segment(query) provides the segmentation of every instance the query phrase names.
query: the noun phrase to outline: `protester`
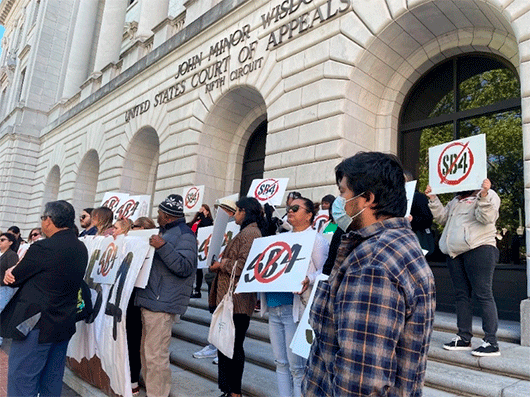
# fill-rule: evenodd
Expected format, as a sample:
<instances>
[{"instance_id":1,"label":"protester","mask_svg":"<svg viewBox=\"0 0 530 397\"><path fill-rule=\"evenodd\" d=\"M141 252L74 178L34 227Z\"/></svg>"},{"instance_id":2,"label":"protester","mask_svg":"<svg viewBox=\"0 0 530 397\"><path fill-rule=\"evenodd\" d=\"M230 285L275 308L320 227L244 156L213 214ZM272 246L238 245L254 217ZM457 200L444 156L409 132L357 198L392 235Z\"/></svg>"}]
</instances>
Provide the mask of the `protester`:
<instances>
[{"instance_id":1,"label":"protester","mask_svg":"<svg viewBox=\"0 0 530 397\"><path fill-rule=\"evenodd\" d=\"M31 244L36 241L43 238L41 228L37 227L32 229L31 230L28 236L28 238L27 240L29 244Z\"/></svg>"},{"instance_id":2,"label":"protester","mask_svg":"<svg viewBox=\"0 0 530 397\"><path fill-rule=\"evenodd\" d=\"M6 270L16 265L19 259L14 247L16 244L16 237L10 233L1 233L0 236L0 314L14 294L16 289L6 286L3 282ZM0 337L0 346L1 346L4 338Z\"/></svg>"},{"instance_id":3,"label":"protester","mask_svg":"<svg viewBox=\"0 0 530 397\"><path fill-rule=\"evenodd\" d=\"M289 206L291 205L292 201L301 197L302 197L300 193L296 191L292 191L287 195L286 204L286 212L285 214L278 223L280 223L279 224L277 232L281 233L292 230L292 226L288 223L287 218Z\"/></svg>"},{"instance_id":4,"label":"protester","mask_svg":"<svg viewBox=\"0 0 530 397\"><path fill-rule=\"evenodd\" d=\"M106 207L98 207L92 211L91 216L91 228L95 226L97 230L96 236L102 236L106 237L112 235L114 231L113 222L113 218L114 216L112 210Z\"/></svg>"},{"instance_id":5,"label":"protester","mask_svg":"<svg viewBox=\"0 0 530 397\"><path fill-rule=\"evenodd\" d=\"M237 210L236 203L232 200L226 198L222 198L215 203L214 208L223 210L230 218L229 219L233 218ZM199 351L192 354L193 357L197 359L210 358L214 358L213 363L217 365L218 361L217 348L213 344L209 344ZM215 299L211 300L211 290L213 282L217 273L208 270L204 276L205 282L206 280L208 286L209 308L210 313L214 312L216 308L216 304Z\"/></svg>"},{"instance_id":6,"label":"protester","mask_svg":"<svg viewBox=\"0 0 530 397\"><path fill-rule=\"evenodd\" d=\"M483 344L471 352L473 356L499 356L500 352L496 336L498 325L498 317L496 305L493 295L492 286L494 270L499 257L499 252L496 246L496 230L495 223L499 216L500 198L491 188L491 183L489 179L484 179L480 190L460 192L444 207L435 194L433 196L431 187L427 186L425 193L429 198L429 206L437 222L445 226L439 243L440 249L444 254L448 255L447 262L455 293L458 334L451 342L443 345L445 350L471 350L473 305L472 297L475 296L481 309L482 325L485 334Z\"/></svg>"},{"instance_id":7,"label":"protester","mask_svg":"<svg viewBox=\"0 0 530 397\"><path fill-rule=\"evenodd\" d=\"M9 354L7 396L60 396L68 343L76 329L75 322L78 293L87 266L88 256L87 250L72 229L75 217L74 207L64 201L47 202L42 217L41 228L47 238L32 244L19 264L7 270L4 277L4 284L20 288L1 314L1 336L13 339Z\"/></svg>"},{"instance_id":8,"label":"protester","mask_svg":"<svg viewBox=\"0 0 530 397\"><path fill-rule=\"evenodd\" d=\"M25 243L26 242L22 239L21 234L20 228L17 226L12 226L8 228L7 232L13 234L16 238L16 244L14 248L17 252L20 246L20 245Z\"/></svg>"},{"instance_id":9,"label":"protester","mask_svg":"<svg viewBox=\"0 0 530 397\"><path fill-rule=\"evenodd\" d=\"M275 362L279 393L279 397L301 397L301 385L306 359L295 354L290 350L290 345L309 298L312 286L316 278L321 272L329 250L329 243L320 233L316 233L315 240L309 265L305 278L301 286L301 294L295 294L287 292L274 292L260 293L261 309L262 314L269 311L269 334ZM292 201L288 211L288 221L293 229L291 233L295 233L302 238L304 234L314 233L312 226L316 211L312 200L301 197Z\"/></svg>"},{"instance_id":10,"label":"protester","mask_svg":"<svg viewBox=\"0 0 530 397\"><path fill-rule=\"evenodd\" d=\"M79 220L80 222L80 226L84 229L79 235L79 237L89 236L96 235L97 233L97 226L93 225L92 224L91 213L92 215L93 208L85 208L81 213Z\"/></svg>"},{"instance_id":11,"label":"protester","mask_svg":"<svg viewBox=\"0 0 530 397\"><path fill-rule=\"evenodd\" d=\"M112 234L115 239L118 235L124 234L127 234L132 228L133 222L129 219L122 219L124 218L117 220L114 225L114 230Z\"/></svg>"},{"instance_id":12,"label":"protester","mask_svg":"<svg viewBox=\"0 0 530 397\"><path fill-rule=\"evenodd\" d=\"M147 217L140 217L136 219L131 227L131 228L135 230L138 229L155 229L156 227L155 223L149 218Z\"/></svg>"},{"instance_id":13,"label":"protester","mask_svg":"<svg viewBox=\"0 0 530 397\"><path fill-rule=\"evenodd\" d=\"M321 199L321 209L326 210L331 209L331 207L335 199L334 195L328 194Z\"/></svg>"},{"instance_id":14,"label":"protester","mask_svg":"<svg viewBox=\"0 0 530 397\"><path fill-rule=\"evenodd\" d=\"M198 228L207 227L213 225L213 218L211 213L210 208L207 204L203 204L199 210L195 215L191 222L188 223L194 233L197 235ZM197 269L196 277L195 292L191 294L191 298L202 298L201 290L203 278L203 269Z\"/></svg>"},{"instance_id":15,"label":"protester","mask_svg":"<svg viewBox=\"0 0 530 397\"><path fill-rule=\"evenodd\" d=\"M140 394L139 380L141 368L141 357L140 353L141 347L142 325L141 316L141 309L134 304L138 288L134 288L128 303L126 314L126 324L127 344L129 356L129 363L131 378L132 396L136 396ZM132 230L137 230L152 229L157 228L155 224L149 217L139 217L134 222L131 227Z\"/></svg>"},{"instance_id":16,"label":"protester","mask_svg":"<svg viewBox=\"0 0 530 397\"><path fill-rule=\"evenodd\" d=\"M425 375L428 348L432 331L435 307L435 291L433 275L423 255L417 239L404 218L407 203L403 170L396 156L374 152L356 154L340 163L335 170L340 192L334 203L333 214L338 226L349 232L343 236L336 259L337 263L328 280L319 283L311 310L310 322L315 334L302 385L302 393L307 396L360 396L370 395L421 396Z\"/></svg>"},{"instance_id":17,"label":"protester","mask_svg":"<svg viewBox=\"0 0 530 397\"><path fill-rule=\"evenodd\" d=\"M217 306L228 292L231 274L235 265L235 283L237 284L254 239L262 237L262 230L266 227L261 206L255 198L249 197L243 197L236 202L235 222L242 227L240 232L227 244L221 262L214 262L210 267L210 271L218 272L211 289L209 298L210 306ZM235 337L233 359L229 358L219 351L218 356L218 385L224 396L241 397L241 386L244 367L245 355L243 348L243 344L250 320L256 304L256 295L252 293L233 294L234 313L233 318L235 326Z\"/></svg>"},{"instance_id":18,"label":"protester","mask_svg":"<svg viewBox=\"0 0 530 397\"><path fill-rule=\"evenodd\" d=\"M186 225L183 210L183 200L180 195L172 194L159 204L158 211L158 222L160 226L160 233L152 235L149 239L149 244L155 248L155 253L148 282L146 289L137 289L135 304L141 308L142 324L141 358L142 370L148 397L168 397L171 387L171 372L169 364L169 345L171 338L171 331L176 315L184 314L188 306L197 267L197 243L194 235L190 228Z\"/></svg>"},{"instance_id":19,"label":"protester","mask_svg":"<svg viewBox=\"0 0 530 397\"><path fill-rule=\"evenodd\" d=\"M424 194L418 191L418 187L416 186L411 206L410 217L411 228L418 238L421 247L427 251L427 256L433 253L435 249L435 243L433 234L431 228L433 220L433 216L429 208L428 199ZM414 181L414 177L410 171L406 170L404 172L406 182Z\"/></svg>"}]
</instances>

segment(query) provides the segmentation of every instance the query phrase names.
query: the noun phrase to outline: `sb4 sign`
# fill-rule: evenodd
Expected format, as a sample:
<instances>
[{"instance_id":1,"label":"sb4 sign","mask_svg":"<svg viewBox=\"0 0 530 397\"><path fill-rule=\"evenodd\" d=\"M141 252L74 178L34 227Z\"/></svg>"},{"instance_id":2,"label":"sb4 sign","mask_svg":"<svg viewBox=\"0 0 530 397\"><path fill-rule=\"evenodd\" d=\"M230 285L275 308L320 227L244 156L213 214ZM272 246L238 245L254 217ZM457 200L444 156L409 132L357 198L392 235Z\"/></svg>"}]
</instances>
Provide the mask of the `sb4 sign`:
<instances>
[{"instance_id":1,"label":"sb4 sign","mask_svg":"<svg viewBox=\"0 0 530 397\"><path fill-rule=\"evenodd\" d=\"M479 189L483 181L487 177L486 168L486 145L485 134L479 135L450 142L444 144L429 148L429 185L431 186L433 194Z\"/></svg>"},{"instance_id":2,"label":"sb4 sign","mask_svg":"<svg viewBox=\"0 0 530 397\"><path fill-rule=\"evenodd\" d=\"M264 179L254 179L250 187L247 196L256 198L262 205L266 203L274 206L277 205L281 205L283 196L287 187L289 179L287 178L268 178Z\"/></svg>"},{"instance_id":3,"label":"sb4 sign","mask_svg":"<svg viewBox=\"0 0 530 397\"><path fill-rule=\"evenodd\" d=\"M278 235L261 238L254 240L236 289L235 293L248 292L299 292L302 286L301 284L306 275L317 231L311 230L303 233L285 233Z\"/></svg>"}]
</instances>

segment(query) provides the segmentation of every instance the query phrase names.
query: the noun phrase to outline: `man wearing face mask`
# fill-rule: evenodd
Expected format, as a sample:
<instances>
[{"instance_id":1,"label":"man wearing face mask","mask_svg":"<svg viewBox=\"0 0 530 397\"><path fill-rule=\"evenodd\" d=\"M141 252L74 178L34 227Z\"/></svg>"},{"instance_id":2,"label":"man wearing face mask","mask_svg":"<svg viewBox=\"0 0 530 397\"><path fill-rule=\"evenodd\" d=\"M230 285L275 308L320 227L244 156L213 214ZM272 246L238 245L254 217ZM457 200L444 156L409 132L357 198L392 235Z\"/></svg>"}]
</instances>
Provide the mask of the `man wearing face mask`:
<instances>
[{"instance_id":1,"label":"man wearing face mask","mask_svg":"<svg viewBox=\"0 0 530 397\"><path fill-rule=\"evenodd\" d=\"M339 228L345 231L338 249L336 263L328 280L318 284L310 315L310 322L315 334L302 385L303 396L345 396L392 395L421 396L424 382L428 348L432 331L435 307L435 293L434 278L408 221L404 217L406 210L405 182L401 165L395 156L376 152L357 153L339 164L335 170L340 192L332 207L332 214Z\"/></svg>"}]
</instances>

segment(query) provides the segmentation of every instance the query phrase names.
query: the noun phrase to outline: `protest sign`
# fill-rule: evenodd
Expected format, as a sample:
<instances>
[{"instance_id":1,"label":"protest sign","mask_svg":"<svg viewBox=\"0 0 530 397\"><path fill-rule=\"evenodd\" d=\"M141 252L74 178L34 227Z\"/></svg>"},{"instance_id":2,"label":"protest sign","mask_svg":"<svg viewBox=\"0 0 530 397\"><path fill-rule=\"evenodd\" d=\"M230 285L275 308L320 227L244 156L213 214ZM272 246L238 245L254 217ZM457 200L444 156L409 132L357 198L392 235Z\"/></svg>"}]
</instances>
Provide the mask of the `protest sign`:
<instances>
[{"instance_id":1,"label":"protest sign","mask_svg":"<svg viewBox=\"0 0 530 397\"><path fill-rule=\"evenodd\" d=\"M116 240L111 236L105 237L102 239L97 239L93 244L99 244L91 249L97 249L102 253L99 258L99 259L93 268L90 276L94 281L95 283L106 284L113 284L115 280L119 265L119 260L123 258L118 258L119 255L118 248L123 245L124 235L119 235Z\"/></svg>"},{"instance_id":2,"label":"protest sign","mask_svg":"<svg viewBox=\"0 0 530 397\"><path fill-rule=\"evenodd\" d=\"M319 282L327 280L329 276L328 275L320 274L316 279L309 298L305 309L290 345L292 352L307 359L309 355L314 336L314 332L309 323L309 317L311 306L313 303L316 290Z\"/></svg>"},{"instance_id":3,"label":"protest sign","mask_svg":"<svg viewBox=\"0 0 530 397\"><path fill-rule=\"evenodd\" d=\"M252 292L299 292L308 268L317 231L313 231L305 233L284 233L277 235L255 239L252 246L236 289L235 293Z\"/></svg>"},{"instance_id":4,"label":"protest sign","mask_svg":"<svg viewBox=\"0 0 530 397\"><path fill-rule=\"evenodd\" d=\"M155 250L153 246L149 245L149 249L147 253L146 257L137 277L136 282L134 286L142 289L146 287L149 277ZM151 236L159 233L159 229L137 229L135 230L130 230L127 235L131 237L143 238L148 241Z\"/></svg>"},{"instance_id":5,"label":"protest sign","mask_svg":"<svg viewBox=\"0 0 530 397\"><path fill-rule=\"evenodd\" d=\"M479 135L450 142L444 144L429 148L429 184L432 189L432 194L437 194L480 189L483 181L487 177L486 150L486 145L485 134Z\"/></svg>"},{"instance_id":6,"label":"protest sign","mask_svg":"<svg viewBox=\"0 0 530 397\"><path fill-rule=\"evenodd\" d=\"M405 217L408 217L410 214L413 200L416 186L417 182L415 179L414 181L410 181L405 183L406 196L407 200L407 208L406 212Z\"/></svg>"},{"instance_id":7,"label":"protest sign","mask_svg":"<svg viewBox=\"0 0 530 397\"><path fill-rule=\"evenodd\" d=\"M106 207L112 210L114 215L114 221L121 218L128 219L134 221L140 217L149 215L149 209L151 198L149 195L130 195L126 193L114 192L108 192L104 195L101 206Z\"/></svg>"},{"instance_id":8,"label":"protest sign","mask_svg":"<svg viewBox=\"0 0 530 397\"><path fill-rule=\"evenodd\" d=\"M289 178L268 178L266 179L254 179L250 187L247 196L250 197L255 197L262 205L267 203L273 206L281 205L284 194L288 184Z\"/></svg>"},{"instance_id":9,"label":"protest sign","mask_svg":"<svg viewBox=\"0 0 530 397\"><path fill-rule=\"evenodd\" d=\"M204 190L205 188L203 184L202 186L194 186L184 187L182 195L184 202L184 213L194 213L198 211L201 207L203 202L204 196Z\"/></svg>"},{"instance_id":10,"label":"protest sign","mask_svg":"<svg viewBox=\"0 0 530 397\"><path fill-rule=\"evenodd\" d=\"M230 218L228 214L223 210L219 210L215 219L213 227L212 234L209 244L206 257L206 265L203 264L204 267L208 267L212 262L213 257L218 260L220 255L228 222Z\"/></svg>"},{"instance_id":11,"label":"protest sign","mask_svg":"<svg viewBox=\"0 0 530 397\"><path fill-rule=\"evenodd\" d=\"M210 226L197 229L198 253L198 269L210 267L207 260L209 249L210 244L213 232L214 226ZM227 244L236 236L240 229L239 225L234 222L228 222L224 235L224 239L221 246L221 251L219 252L218 259L222 259L222 254Z\"/></svg>"},{"instance_id":12,"label":"protest sign","mask_svg":"<svg viewBox=\"0 0 530 397\"><path fill-rule=\"evenodd\" d=\"M89 261L85 275L85 280L91 290L94 313L85 321L79 321L76 325L77 329L68 346L67 357L69 367L81 378L99 388L109 395L131 396L130 374L125 325L125 314L137 276L149 250L148 239L128 236L116 240L117 256L115 265L118 269L112 284L102 284L95 282L91 275L103 255L101 248L106 246L104 237L99 237L81 239L87 247L89 255Z\"/></svg>"},{"instance_id":13,"label":"protest sign","mask_svg":"<svg viewBox=\"0 0 530 397\"><path fill-rule=\"evenodd\" d=\"M320 210L314 220L313 225L312 225L315 230L320 233L323 233L323 231L326 227L329 222L329 211L327 210Z\"/></svg>"}]
</instances>

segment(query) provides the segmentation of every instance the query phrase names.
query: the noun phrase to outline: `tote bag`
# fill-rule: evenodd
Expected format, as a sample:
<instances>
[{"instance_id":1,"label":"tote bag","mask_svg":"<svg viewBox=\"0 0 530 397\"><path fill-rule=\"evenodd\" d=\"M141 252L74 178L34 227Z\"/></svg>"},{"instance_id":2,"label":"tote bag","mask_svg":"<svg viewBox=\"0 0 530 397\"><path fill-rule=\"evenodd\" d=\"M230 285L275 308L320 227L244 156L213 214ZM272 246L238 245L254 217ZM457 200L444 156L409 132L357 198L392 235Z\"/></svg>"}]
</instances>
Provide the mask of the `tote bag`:
<instances>
[{"instance_id":1,"label":"tote bag","mask_svg":"<svg viewBox=\"0 0 530 397\"><path fill-rule=\"evenodd\" d=\"M213 313L209 331L208 340L213 345L226 356L231 359L233 358L234 345L235 339L235 326L233 320L233 296L235 274L235 270L237 266L237 261L233 267L231 274L229 287L227 292Z\"/></svg>"}]
</instances>

